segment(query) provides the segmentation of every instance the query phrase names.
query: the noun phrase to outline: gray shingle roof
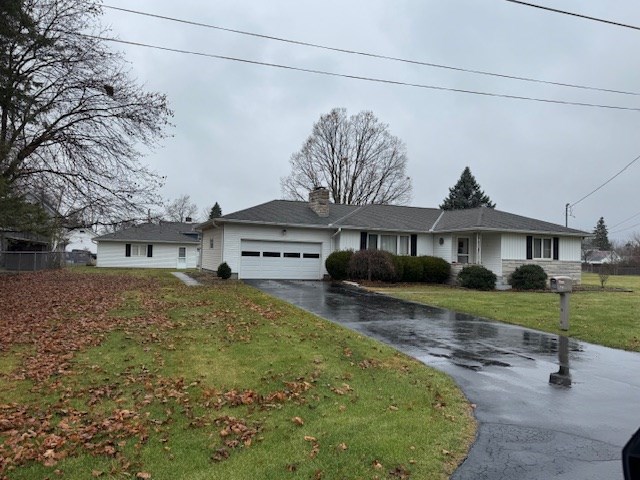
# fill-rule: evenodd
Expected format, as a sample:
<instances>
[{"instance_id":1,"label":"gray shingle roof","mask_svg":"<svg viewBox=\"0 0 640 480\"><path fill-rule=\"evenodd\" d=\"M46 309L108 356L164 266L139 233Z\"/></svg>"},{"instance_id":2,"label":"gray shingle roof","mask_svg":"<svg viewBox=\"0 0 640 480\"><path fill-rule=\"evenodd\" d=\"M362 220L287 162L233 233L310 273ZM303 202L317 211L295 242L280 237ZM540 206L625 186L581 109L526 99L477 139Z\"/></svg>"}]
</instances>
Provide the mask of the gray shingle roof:
<instances>
[{"instance_id":1,"label":"gray shingle roof","mask_svg":"<svg viewBox=\"0 0 640 480\"><path fill-rule=\"evenodd\" d=\"M131 241L177 243L199 243L197 233L194 228L196 224L179 222L163 222L157 223L147 223L138 225L116 232L96 237L94 241Z\"/></svg>"},{"instance_id":2,"label":"gray shingle roof","mask_svg":"<svg viewBox=\"0 0 640 480\"><path fill-rule=\"evenodd\" d=\"M587 233L582 231L568 228L560 225L484 207L474 209L451 211L443 211L439 209L388 205L366 205L362 206L335 204L329 204L329 217L320 217L310 208L308 203L302 201L274 200L260 205L225 215L215 222L246 222L282 225L296 225L323 228L351 227L360 229L417 232L427 232L480 231L484 230L550 233L581 236Z\"/></svg>"}]
</instances>

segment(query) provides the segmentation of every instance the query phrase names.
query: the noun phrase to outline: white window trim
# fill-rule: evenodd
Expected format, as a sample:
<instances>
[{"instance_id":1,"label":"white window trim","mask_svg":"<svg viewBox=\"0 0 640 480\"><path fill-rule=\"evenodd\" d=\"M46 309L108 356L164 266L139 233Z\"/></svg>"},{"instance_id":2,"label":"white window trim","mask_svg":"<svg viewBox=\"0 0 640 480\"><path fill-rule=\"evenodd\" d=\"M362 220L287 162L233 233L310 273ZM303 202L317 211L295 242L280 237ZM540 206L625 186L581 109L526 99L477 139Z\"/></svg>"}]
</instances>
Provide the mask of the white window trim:
<instances>
[{"instance_id":1,"label":"white window trim","mask_svg":"<svg viewBox=\"0 0 640 480\"><path fill-rule=\"evenodd\" d=\"M532 260L548 261L552 261L554 252L553 237L540 237L532 236ZM544 241L547 240L550 242L549 258L544 256ZM541 256L537 257L536 255L535 248L536 239L540 241L540 250Z\"/></svg>"}]
</instances>

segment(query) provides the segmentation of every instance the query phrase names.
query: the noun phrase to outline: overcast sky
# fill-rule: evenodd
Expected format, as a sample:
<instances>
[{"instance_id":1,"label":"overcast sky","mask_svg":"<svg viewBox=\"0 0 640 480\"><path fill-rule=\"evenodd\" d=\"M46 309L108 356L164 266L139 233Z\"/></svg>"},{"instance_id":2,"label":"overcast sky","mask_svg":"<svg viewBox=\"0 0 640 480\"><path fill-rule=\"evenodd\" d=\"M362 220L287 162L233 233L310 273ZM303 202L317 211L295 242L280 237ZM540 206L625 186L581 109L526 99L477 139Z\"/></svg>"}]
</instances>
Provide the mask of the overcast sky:
<instances>
[{"instance_id":1,"label":"overcast sky","mask_svg":"<svg viewBox=\"0 0 640 480\"><path fill-rule=\"evenodd\" d=\"M168 179L161 195L168 199L188 193L201 211L217 201L225 214L281 197L280 178L289 174L289 157L302 146L319 116L335 107L345 107L350 114L369 109L407 144L408 172L413 182L413 206L438 207L466 165L500 210L564 224L565 203L575 203L640 155L640 111L579 107L449 92L331 77L118 44L113 47L126 53L133 74L151 90L165 92L175 113L173 135L144 160ZM104 0L104 4L240 30L330 46L502 74L640 93L640 31L593 22L498 0L370 0L364 1L238 0ZM640 108L640 96L623 95L524 82L369 58L294 45L105 9L104 21L119 39L173 48L352 75L501 94ZM605 187L573 207L569 226L591 231L603 215L613 238L623 239L640 230L640 159ZM540 4L640 26L640 3L636 0L598 1L592 0L536 1ZM613 227L637 213L635 218Z\"/></svg>"}]
</instances>

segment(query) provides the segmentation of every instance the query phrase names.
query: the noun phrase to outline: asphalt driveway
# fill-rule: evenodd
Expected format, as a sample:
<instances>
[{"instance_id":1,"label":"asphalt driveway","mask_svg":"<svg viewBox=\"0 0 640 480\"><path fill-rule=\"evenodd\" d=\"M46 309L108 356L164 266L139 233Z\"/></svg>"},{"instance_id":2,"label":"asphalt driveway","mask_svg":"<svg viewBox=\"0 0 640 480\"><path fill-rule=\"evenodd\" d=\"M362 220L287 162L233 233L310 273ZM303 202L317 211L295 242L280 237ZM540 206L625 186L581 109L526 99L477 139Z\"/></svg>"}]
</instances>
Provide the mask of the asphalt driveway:
<instances>
[{"instance_id":1,"label":"asphalt driveway","mask_svg":"<svg viewBox=\"0 0 640 480\"><path fill-rule=\"evenodd\" d=\"M246 282L272 295L387 344L451 375L463 390L469 400L477 405L475 412L479 425L478 436L466 460L451 478L457 480L511 480L515 479L612 480L622 479L621 448L640 425L640 354L625 352L441 309L398 300L384 296L322 282L265 280ZM559 372L563 375L553 375L561 383L572 382L569 387L550 384L550 376Z\"/></svg>"}]
</instances>

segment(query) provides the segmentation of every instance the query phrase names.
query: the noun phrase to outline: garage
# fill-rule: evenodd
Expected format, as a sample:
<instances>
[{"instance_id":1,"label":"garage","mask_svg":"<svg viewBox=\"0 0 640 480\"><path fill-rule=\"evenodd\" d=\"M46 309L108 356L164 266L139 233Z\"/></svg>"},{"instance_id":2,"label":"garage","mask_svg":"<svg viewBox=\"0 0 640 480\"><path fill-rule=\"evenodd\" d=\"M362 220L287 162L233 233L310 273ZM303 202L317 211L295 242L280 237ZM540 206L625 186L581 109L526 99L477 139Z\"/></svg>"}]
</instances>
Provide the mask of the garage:
<instances>
[{"instance_id":1,"label":"garage","mask_svg":"<svg viewBox=\"0 0 640 480\"><path fill-rule=\"evenodd\" d=\"M288 279L317 280L322 278L321 247L320 243L262 241L254 240L241 240L241 253L239 277L247 279Z\"/></svg>"}]
</instances>

